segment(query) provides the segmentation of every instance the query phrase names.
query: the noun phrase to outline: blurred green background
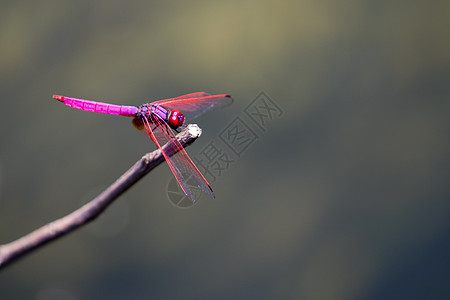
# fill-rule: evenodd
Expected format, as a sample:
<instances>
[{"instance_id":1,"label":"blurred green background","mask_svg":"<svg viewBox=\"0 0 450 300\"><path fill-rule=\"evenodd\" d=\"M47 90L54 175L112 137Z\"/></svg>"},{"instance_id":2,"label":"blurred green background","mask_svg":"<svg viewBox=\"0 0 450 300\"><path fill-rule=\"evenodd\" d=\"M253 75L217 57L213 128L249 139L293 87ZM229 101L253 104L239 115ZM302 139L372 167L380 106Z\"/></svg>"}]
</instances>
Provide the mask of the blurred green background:
<instances>
[{"instance_id":1,"label":"blurred green background","mask_svg":"<svg viewBox=\"0 0 450 300\"><path fill-rule=\"evenodd\" d=\"M92 224L33 253L0 272L0 299L175 299L283 298L287 299L450 299L450 200L449 181L450 43L450 1L350 1L0 1L0 94L1 98L0 173L0 243L7 243L81 206L110 184L145 153L155 148L150 139L133 128L129 119L72 110L50 98L54 94L134 105L197 91L232 94L236 102L230 107L210 113L196 120L204 134L187 151L194 158L212 140L233 156L217 137L238 116L259 135L257 139L213 184L217 200L202 198L191 209L178 209L167 200L167 185L172 176L166 164L158 167L130 190ZM282 109L283 114L268 121L263 131L245 115L244 110L262 90Z\"/></svg>"}]
</instances>

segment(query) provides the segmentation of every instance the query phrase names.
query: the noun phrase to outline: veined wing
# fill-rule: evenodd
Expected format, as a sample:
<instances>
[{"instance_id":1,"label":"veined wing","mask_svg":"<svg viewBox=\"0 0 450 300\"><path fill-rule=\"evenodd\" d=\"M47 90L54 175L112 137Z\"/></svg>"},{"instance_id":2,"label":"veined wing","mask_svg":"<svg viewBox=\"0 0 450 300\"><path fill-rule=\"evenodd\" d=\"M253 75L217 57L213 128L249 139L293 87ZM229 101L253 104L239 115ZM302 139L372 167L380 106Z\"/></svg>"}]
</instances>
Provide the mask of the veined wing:
<instances>
[{"instance_id":1,"label":"veined wing","mask_svg":"<svg viewBox=\"0 0 450 300\"><path fill-rule=\"evenodd\" d=\"M174 98L166 99L153 102L152 104L157 104L172 110L175 109L181 111L187 120L190 121L194 119L208 111L214 108L222 107L230 104L234 101L230 95L223 94L221 95L210 95L206 93L202 92L193 93L178 97Z\"/></svg>"},{"instance_id":2,"label":"veined wing","mask_svg":"<svg viewBox=\"0 0 450 300\"><path fill-rule=\"evenodd\" d=\"M192 161L174 134L165 121L160 118L155 114L149 114L150 121L144 117L143 119L145 130L156 144L161 151L172 172L185 194L195 203L195 199L187 181L191 182L212 198L214 198L214 194L209 184ZM162 147L164 145L170 141L168 152L178 151L170 157L169 156Z\"/></svg>"},{"instance_id":3,"label":"veined wing","mask_svg":"<svg viewBox=\"0 0 450 300\"><path fill-rule=\"evenodd\" d=\"M201 97L210 96L210 94L203 92L195 92L193 93L192 93L184 95L169 99L165 99L168 100L177 100L191 98L197 98Z\"/></svg>"}]
</instances>

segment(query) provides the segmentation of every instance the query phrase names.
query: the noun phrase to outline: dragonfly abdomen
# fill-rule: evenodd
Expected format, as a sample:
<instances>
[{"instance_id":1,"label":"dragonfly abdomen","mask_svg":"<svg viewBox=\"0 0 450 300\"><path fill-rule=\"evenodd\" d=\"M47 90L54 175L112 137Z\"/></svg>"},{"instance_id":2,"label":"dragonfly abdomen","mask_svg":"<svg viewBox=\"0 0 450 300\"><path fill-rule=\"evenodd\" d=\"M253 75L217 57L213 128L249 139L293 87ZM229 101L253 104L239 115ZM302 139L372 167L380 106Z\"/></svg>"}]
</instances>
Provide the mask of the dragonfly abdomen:
<instances>
[{"instance_id":1,"label":"dragonfly abdomen","mask_svg":"<svg viewBox=\"0 0 450 300\"><path fill-rule=\"evenodd\" d=\"M138 111L138 108L134 106L118 105L88 100L81 99L62 96L54 95L53 98L73 108L78 109L85 111L89 111L98 113L102 113L115 115L130 116L135 116Z\"/></svg>"}]
</instances>

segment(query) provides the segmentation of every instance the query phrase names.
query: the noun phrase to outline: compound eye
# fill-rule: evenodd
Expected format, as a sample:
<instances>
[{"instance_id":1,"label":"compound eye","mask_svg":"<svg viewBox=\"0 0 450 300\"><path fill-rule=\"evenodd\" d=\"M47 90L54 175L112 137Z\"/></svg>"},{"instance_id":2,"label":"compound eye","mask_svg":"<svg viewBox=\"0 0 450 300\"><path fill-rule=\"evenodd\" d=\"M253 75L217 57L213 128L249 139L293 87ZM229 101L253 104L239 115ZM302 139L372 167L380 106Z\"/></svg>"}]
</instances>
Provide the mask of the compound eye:
<instances>
[{"instance_id":1,"label":"compound eye","mask_svg":"<svg viewBox=\"0 0 450 300\"><path fill-rule=\"evenodd\" d=\"M171 126L175 128L176 128L182 125L184 121L184 117L182 113L180 111L176 110L172 110L171 114L168 121Z\"/></svg>"}]
</instances>

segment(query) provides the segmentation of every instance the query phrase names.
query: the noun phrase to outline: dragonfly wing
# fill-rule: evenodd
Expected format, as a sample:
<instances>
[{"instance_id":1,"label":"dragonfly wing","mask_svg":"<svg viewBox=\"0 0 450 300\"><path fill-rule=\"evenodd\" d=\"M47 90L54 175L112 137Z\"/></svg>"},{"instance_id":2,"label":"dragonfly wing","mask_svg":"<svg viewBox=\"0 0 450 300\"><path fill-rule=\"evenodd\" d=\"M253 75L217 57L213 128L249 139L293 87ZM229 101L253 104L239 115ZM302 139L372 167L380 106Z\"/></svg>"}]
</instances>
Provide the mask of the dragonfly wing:
<instances>
[{"instance_id":1,"label":"dragonfly wing","mask_svg":"<svg viewBox=\"0 0 450 300\"><path fill-rule=\"evenodd\" d=\"M191 98L197 98L201 97L210 96L210 94L203 92L196 92L192 93L180 96L171 99L173 100L177 100Z\"/></svg>"},{"instance_id":2,"label":"dragonfly wing","mask_svg":"<svg viewBox=\"0 0 450 300\"><path fill-rule=\"evenodd\" d=\"M196 186L212 198L214 198L214 194L209 184L192 161L166 122L154 114L150 114L150 120L143 119L145 130L156 144L164 156L172 172L185 194L195 203L195 198L188 182L194 186ZM161 147L170 141L169 148L164 149ZM166 152L178 151L170 157Z\"/></svg>"},{"instance_id":3,"label":"dragonfly wing","mask_svg":"<svg viewBox=\"0 0 450 300\"><path fill-rule=\"evenodd\" d=\"M156 101L154 103L173 110L174 109L181 111L187 120L192 120L203 114L211 109L221 107L231 104L233 100L231 96L226 94L220 95L211 95L201 92L197 93L194 93L174 98Z\"/></svg>"}]
</instances>

